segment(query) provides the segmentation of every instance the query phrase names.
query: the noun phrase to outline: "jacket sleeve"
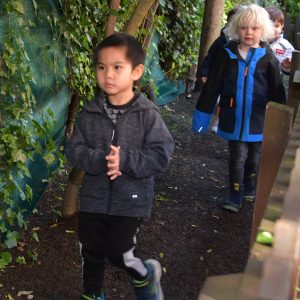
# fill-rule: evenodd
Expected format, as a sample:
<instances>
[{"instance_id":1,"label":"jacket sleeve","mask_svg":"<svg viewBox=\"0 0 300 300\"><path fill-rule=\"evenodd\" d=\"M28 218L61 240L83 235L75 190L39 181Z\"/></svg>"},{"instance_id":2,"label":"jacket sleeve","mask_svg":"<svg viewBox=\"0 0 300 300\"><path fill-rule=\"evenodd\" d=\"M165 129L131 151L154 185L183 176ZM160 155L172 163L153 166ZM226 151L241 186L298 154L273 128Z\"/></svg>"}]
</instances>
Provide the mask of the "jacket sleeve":
<instances>
[{"instance_id":1,"label":"jacket sleeve","mask_svg":"<svg viewBox=\"0 0 300 300\"><path fill-rule=\"evenodd\" d=\"M284 40L285 52L283 60L287 58L292 59L292 52L295 50L293 46L288 40L284 39L282 40ZM282 64L282 60L280 64L281 70L282 72L287 75L290 75L290 70L291 72L290 68L285 68Z\"/></svg>"},{"instance_id":2,"label":"jacket sleeve","mask_svg":"<svg viewBox=\"0 0 300 300\"><path fill-rule=\"evenodd\" d=\"M275 58L277 57L272 56L270 62L268 69L268 75L267 73L268 79L268 84L269 90L268 101L279 102L277 103L285 104L286 102L286 95L284 86L283 81L280 70L280 62Z\"/></svg>"},{"instance_id":3,"label":"jacket sleeve","mask_svg":"<svg viewBox=\"0 0 300 300\"><path fill-rule=\"evenodd\" d=\"M131 176L137 178L144 178L152 176L163 170L168 164L174 149L174 143L173 139L161 117L158 111L152 109L145 117L144 123L145 124L144 142L142 150L126 150L124 151L120 150L120 169L122 173L126 173Z\"/></svg>"},{"instance_id":4,"label":"jacket sleeve","mask_svg":"<svg viewBox=\"0 0 300 300\"><path fill-rule=\"evenodd\" d=\"M201 77L203 76L208 77L210 71L212 67L213 63L216 58L219 51L223 48L226 43L227 42L225 37L224 34L220 36L213 42L213 43L209 49L207 54L203 61L203 62L200 68L198 68L197 73L197 78Z\"/></svg>"},{"instance_id":5,"label":"jacket sleeve","mask_svg":"<svg viewBox=\"0 0 300 300\"><path fill-rule=\"evenodd\" d=\"M73 133L71 139L67 142L66 155L72 166L76 168L84 171L89 174L96 175L107 171L107 163L105 157L108 153L100 149L96 149L88 146L85 138L84 127L84 118L87 117L83 112L78 118L75 124Z\"/></svg>"},{"instance_id":6,"label":"jacket sleeve","mask_svg":"<svg viewBox=\"0 0 300 300\"><path fill-rule=\"evenodd\" d=\"M196 133L203 133L207 132L211 117L215 106L221 91L222 86L224 78L224 73L226 69L229 62L229 58L225 50L220 50L216 56L215 60L212 67L211 71L200 95L197 102L195 111L193 116L192 127L192 131Z\"/></svg>"}]
</instances>

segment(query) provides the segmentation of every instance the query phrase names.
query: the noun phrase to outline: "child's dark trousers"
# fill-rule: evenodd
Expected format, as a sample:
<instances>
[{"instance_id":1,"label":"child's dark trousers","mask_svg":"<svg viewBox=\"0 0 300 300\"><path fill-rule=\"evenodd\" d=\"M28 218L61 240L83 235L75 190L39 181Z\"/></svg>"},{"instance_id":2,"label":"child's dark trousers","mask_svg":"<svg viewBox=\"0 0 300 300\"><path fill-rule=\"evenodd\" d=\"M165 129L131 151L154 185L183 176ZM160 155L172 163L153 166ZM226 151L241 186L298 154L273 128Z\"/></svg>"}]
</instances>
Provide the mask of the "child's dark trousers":
<instances>
[{"instance_id":1,"label":"child's dark trousers","mask_svg":"<svg viewBox=\"0 0 300 300\"><path fill-rule=\"evenodd\" d=\"M241 205L243 198L243 194L248 193L254 193L256 188L256 184L259 162L261 151L261 142L251 142L233 141L229 141L229 174L230 194L229 201L237 205Z\"/></svg>"},{"instance_id":2,"label":"child's dark trousers","mask_svg":"<svg viewBox=\"0 0 300 300\"><path fill-rule=\"evenodd\" d=\"M86 294L96 295L100 294L103 287L103 283L106 257L115 265L125 270L131 275L133 279L142 280L146 278L147 273L147 269L141 259L135 256L136 239L136 235L139 229L141 222L141 218L117 216L79 212L79 234L80 250L83 261L83 284Z\"/></svg>"}]
</instances>

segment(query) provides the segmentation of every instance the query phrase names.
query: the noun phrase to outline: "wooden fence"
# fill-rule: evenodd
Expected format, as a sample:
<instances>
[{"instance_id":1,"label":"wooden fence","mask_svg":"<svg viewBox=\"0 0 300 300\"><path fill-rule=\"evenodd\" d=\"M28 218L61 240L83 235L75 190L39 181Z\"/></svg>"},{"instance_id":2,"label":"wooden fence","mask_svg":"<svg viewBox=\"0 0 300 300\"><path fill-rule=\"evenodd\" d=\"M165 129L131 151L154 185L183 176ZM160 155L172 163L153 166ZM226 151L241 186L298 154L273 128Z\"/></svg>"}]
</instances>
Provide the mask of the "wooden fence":
<instances>
[{"instance_id":1,"label":"wooden fence","mask_svg":"<svg viewBox=\"0 0 300 300\"><path fill-rule=\"evenodd\" d=\"M300 42L299 38L300 34L300 14L299 14L296 19L295 24L293 24L291 23L291 19L289 15L285 15L284 26L284 38L288 40L294 45L295 49L296 49L300 50Z\"/></svg>"},{"instance_id":2,"label":"wooden fence","mask_svg":"<svg viewBox=\"0 0 300 300\"><path fill-rule=\"evenodd\" d=\"M287 106L274 103L269 103L266 110L263 144L259 170L255 205L252 226L251 244L248 262L243 273L239 273L208 277L199 296L198 300L283 300L300 299L300 268L300 140L300 112L298 108L300 100L300 51L296 50L293 54L289 85ZM256 238L258 231L266 231L272 233L274 237L273 246L267 246L256 243ZM299 28L299 30L294 32L294 44L296 49L300 50L300 19L300 14L293 28Z\"/></svg>"}]
</instances>

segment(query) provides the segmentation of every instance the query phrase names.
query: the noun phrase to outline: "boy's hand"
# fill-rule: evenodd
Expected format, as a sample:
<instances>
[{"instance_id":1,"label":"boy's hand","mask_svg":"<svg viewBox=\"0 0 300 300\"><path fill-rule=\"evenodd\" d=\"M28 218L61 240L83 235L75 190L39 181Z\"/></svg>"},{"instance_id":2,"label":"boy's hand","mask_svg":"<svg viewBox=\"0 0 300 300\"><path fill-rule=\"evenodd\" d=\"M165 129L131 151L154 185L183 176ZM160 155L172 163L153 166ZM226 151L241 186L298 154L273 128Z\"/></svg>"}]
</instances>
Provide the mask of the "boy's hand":
<instances>
[{"instance_id":1,"label":"boy's hand","mask_svg":"<svg viewBox=\"0 0 300 300\"><path fill-rule=\"evenodd\" d=\"M289 58L284 59L281 63L283 68L286 69L290 69L291 67L291 59Z\"/></svg>"},{"instance_id":2,"label":"boy's hand","mask_svg":"<svg viewBox=\"0 0 300 300\"><path fill-rule=\"evenodd\" d=\"M207 79L207 77L205 76L201 76L200 79L200 81L202 84L206 83Z\"/></svg>"},{"instance_id":3,"label":"boy's hand","mask_svg":"<svg viewBox=\"0 0 300 300\"><path fill-rule=\"evenodd\" d=\"M122 175L122 174L119 169L120 163L120 147L118 147L111 145L111 149L110 153L106 156L107 164L108 171L107 174L110 178L110 180L115 180L117 177Z\"/></svg>"}]
</instances>

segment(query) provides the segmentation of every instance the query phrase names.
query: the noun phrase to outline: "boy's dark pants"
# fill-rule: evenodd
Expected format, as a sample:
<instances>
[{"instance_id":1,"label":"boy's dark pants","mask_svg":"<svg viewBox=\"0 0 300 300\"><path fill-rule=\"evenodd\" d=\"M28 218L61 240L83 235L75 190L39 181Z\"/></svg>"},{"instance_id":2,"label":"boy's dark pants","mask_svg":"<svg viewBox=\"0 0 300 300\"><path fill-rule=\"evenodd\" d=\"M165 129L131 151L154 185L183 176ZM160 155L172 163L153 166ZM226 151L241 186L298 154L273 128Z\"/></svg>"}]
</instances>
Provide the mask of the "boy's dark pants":
<instances>
[{"instance_id":1,"label":"boy's dark pants","mask_svg":"<svg viewBox=\"0 0 300 300\"><path fill-rule=\"evenodd\" d=\"M255 192L257 176L259 162L261 151L261 142L251 142L233 141L229 141L229 173L230 193L230 197L229 201L235 204L241 205L243 198L243 194L248 193Z\"/></svg>"},{"instance_id":2,"label":"boy's dark pants","mask_svg":"<svg viewBox=\"0 0 300 300\"><path fill-rule=\"evenodd\" d=\"M81 254L83 261L83 285L86 293L89 294L99 295L103 287L103 283L106 257L115 265L125 270L136 280L144 280L147 274L147 270L141 259L135 256L136 237L142 218L116 216L79 212L79 239L81 246Z\"/></svg>"}]
</instances>

